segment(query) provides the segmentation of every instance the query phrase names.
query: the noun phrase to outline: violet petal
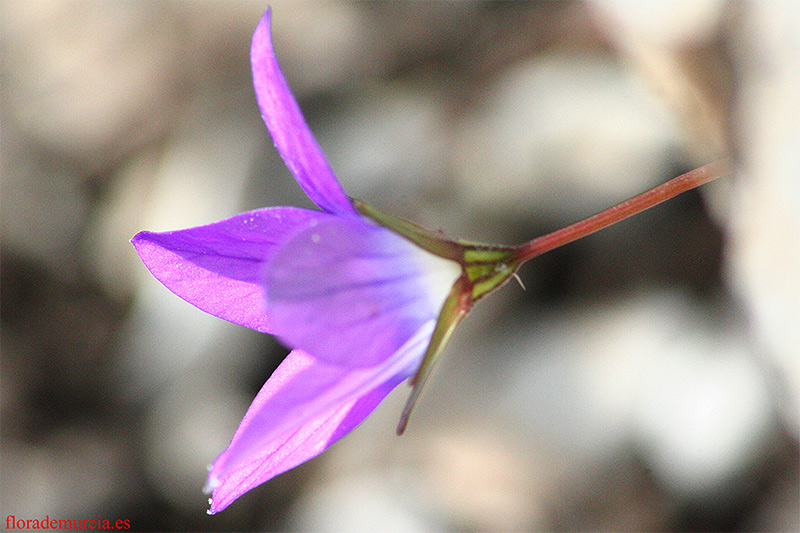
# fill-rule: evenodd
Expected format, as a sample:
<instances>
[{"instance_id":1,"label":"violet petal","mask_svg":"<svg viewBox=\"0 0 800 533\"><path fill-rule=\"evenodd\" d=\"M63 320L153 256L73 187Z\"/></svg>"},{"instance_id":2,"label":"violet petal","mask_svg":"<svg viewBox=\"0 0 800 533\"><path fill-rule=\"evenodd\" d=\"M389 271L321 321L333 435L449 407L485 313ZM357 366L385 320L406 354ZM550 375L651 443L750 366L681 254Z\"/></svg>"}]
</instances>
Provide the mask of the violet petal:
<instances>
[{"instance_id":1,"label":"violet petal","mask_svg":"<svg viewBox=\"0 0 800 533\"><path fill-rule=\"evenodd\" d=\"M254 33L251 48L251 58L253 81L257 100L262 116L278 151L297 181L313 202L325 211L342 215L355 215L356 211L339 183L313 134L308 127L298 104L285 79L276 58L271 38L270 11L266 10Z\"/></svg>"},{"instance_id":2,"label":"violet petal","mask_svg":"<svg viewBox=\"0 0 800 533\"><path fill-rule=\"evenodd\" d=\"M332 217L324 213L292 207L275 207L246 212L213 224L181 230L160 233L140 232L131 241L145 264L154 276L170 290L189 303L215 316L249 328L268 333L273 332L265 310L261 274L263 265L280 242L306 224Z\"/></svg>"},{"instance_id":3,"label":"violet petal","mask_svg":"<svg viewBox=\"0 0 800 533\"><path fill-rule=\"evenodd\" d=\"M383 365L355 370L326 363L300 350L291 352L262 388L246 413L229 446L215 461L210 470L206 490L213 491L210 512L219 512L241 495L256 486L316 456L359 424L395 386L412 375L426 347L434 325L429 323L423 326L406 345L386 359Z\"/></svg>"},{"instance_id":4,"label":"violet petal","mask_svg":"<svg viewBox=\"0 0 800 533\"><path fill-rule=\"evenodd\" d=\"M461 270L457 263L430 254L392 231L362 220L331 217L308 225L279 246L265 266L264 279L267 311L271 317L274 334L291 347L305 350L321 360L349 367L374 366L395 352L426 322L436 320L443 303Z\"/></svg>"}]
</instances>

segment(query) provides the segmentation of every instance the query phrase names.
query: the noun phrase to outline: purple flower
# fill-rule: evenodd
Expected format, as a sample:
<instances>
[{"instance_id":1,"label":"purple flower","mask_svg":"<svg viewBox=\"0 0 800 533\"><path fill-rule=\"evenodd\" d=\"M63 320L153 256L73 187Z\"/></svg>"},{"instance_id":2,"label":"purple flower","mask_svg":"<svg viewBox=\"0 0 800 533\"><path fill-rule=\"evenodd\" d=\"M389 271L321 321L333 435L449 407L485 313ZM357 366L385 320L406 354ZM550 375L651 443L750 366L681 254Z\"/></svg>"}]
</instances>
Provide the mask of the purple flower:
<instances>
[{"instance_id":1,"label":"purple flower","mask_svg":"<svg viewBox=\"0 0 800 533\"><path fill-rule=\"evenodd\" d=\"M725 171L722 164L706 165L589 218L514 248L456 241L381 212L345 194L310 131L278 65L271 42L269 10L258 25L252 40L251 57L255 91L260 111L277 149L301 187L322 211L285 207L262 208L205 226L163 233L141 232L131 240L144 263L158 280L186 301L211 314L246 327L277 336L292 349L255 398L230 443L212 464L205 489L212 494L210 513L219 512L248 490L315 456L356 427L396 385L409 378L414 386L397 428L400 434L437 358L455 328L476 301L508 281L525 261L586 235L719 176Z\"/></svg>"},{"instance_id":2,"label":"purple flower","mask_svg":"<svg viewBox=\"0 0 800 533\"><path fill-rule=\"evenodd\" d=\"M256 396L229 445L213 463L205 489L212 493L210 513L219 512L246 491L319 454L359 424L396 385L416 374L414 391L401 420L400 432L437 355L457 323L476 299L505 281L514 271L509 249L464 245L382 213L346 196L309 129L279 67L271 44L269 10L255 30L251 51L254 86L260 111L277 149L302 188L323 211L286 207L262 208L205 226L163 233L141 232L131 240L151 274L177 295L210 314L259 331L273 334L293 349Z\"/></svg>"}]
</instances>

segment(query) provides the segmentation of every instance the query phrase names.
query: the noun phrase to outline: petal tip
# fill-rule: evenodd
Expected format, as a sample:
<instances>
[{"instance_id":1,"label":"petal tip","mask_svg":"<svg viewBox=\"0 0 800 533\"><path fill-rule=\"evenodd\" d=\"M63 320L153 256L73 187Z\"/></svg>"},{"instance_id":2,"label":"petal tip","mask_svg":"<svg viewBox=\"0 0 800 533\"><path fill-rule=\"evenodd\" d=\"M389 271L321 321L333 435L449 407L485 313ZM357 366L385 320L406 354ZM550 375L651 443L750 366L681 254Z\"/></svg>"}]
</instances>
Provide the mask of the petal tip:
<instances>
[{"instance_id":1,"label":"petal tip","mask_svg":"<svg viewBox=\"0 0 800 533\"><path fill-rule=\"evenodd\" d=\"M271 7L267 7L267 8L258 23L255 31L253 37L253 43L265 37L268 38L270 37L271 22Z\"/></svg>"},{"instance_id":2,"label":"petal tip","mask_svg":"<svg viewBox=\"0 0 800 533\"><path fill-rule=\"evenodd\" d=\"M314 203L327 212L348 216L356 214L355 209L341 187L322 151L307 124L295 97L291 91L277 60L272 40L271 21L271 11L267 9L258 24L252 38L250 55L254 89L261 115L279 153L299 184Z\"/></svg>"}]
</instances>

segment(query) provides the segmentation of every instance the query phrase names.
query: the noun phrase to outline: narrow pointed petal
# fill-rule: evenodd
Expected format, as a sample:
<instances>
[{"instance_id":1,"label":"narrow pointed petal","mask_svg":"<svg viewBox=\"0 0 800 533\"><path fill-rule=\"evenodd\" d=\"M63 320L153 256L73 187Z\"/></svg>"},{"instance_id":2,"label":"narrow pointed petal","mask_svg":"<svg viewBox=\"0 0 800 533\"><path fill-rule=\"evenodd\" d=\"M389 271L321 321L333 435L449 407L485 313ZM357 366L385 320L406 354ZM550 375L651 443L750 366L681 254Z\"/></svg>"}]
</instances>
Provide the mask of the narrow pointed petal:
<instances>
[{"instance_id":1,"label":"narrow pointed petal","mask_svg":"<svg viewBox=\"0 0 800 533\"><path fill-rule=\"evenodd\" d=\"M212 491L211 514L220 511L241 495L256 486L316 456L359 424L395 386L410 376L424 351L433 328L433 323L425 324L409 342L380 366L354 370L326 363L300 350L292 351L270 378L254 400L228 447L215 461L210 470L205 491Z\"/></svg>"},{"instance_id":2,"label":"narrow pointed petal","mask_svg":"<svg viewBox=\"0 0 800 533\"><path fill-rule=\"evenodd\" d=\"M395 352L427 322L434 322L453 284L460 274L460 265L430 254L394 232L363 220L332 217L305 228L288 239L276 250L263 272L267 307L276 335L291 347L305 350L321 360L348 367L366 367L380 364Z\"/></svg>"},{"instance_id":3,"label":"narrow pointed petal","mask_svg":"<svg viewBox=\"0 0 800 533\"><path fill-rule=\"evenodd\" d=\"M220 318L269 334L272 330L265 310L261 274L264 262L268 260L278 244L305 225L331 217L325 213L288 207L262 209L241 214L213 224L182 230L160 233L140 232L131 241L146 266L157 279L178 296L200 309Z\"/></svg>"},{"instance_id":4,"label":"narrow pointed petal","mask_svg":"<svg viewBox=\"0 0 800 533\"><path fill-rule=\"evenodd\" d=\"M342 215L352 215L356 212L349 199L342 189L322 151L305 121L299 106L285 79L276 58L271 37L270 10L263 16L256 29L252 40L251 59L254 87L261 114L279 153L298 182L312 201L325 211Z\"/></svg>"},{"instance_id":5,"label":"narrow pointed petal","mask_svg":"<svg viewBox=\"0 0 800 533\"><path fill-rule=\"evenodd\" d=\"M333 408L305 424L294 432L287 433L283 438L276 439L257 453L238 464L229 476L223 480L210 479L209 488L216 481L217 485L213 491L209 513L213 514L222 511L242 495L257 486L317 456L363 421L395 386L400 383L402 379L396 379L382 385L358 399L353 399ZM243 421L241 428L248 428ZM213 469L211 476L216 475Z\"/></svg>"}]
</instances>

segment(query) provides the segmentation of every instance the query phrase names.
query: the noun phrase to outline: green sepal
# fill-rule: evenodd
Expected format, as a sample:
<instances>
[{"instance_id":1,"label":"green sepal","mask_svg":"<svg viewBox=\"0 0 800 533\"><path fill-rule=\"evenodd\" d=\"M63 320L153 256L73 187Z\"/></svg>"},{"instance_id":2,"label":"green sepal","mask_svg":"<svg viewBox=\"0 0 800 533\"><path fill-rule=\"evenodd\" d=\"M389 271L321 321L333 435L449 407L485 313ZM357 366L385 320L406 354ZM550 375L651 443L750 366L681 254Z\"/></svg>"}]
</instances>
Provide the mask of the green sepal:
<instances>
[{"instance_id":1,"label":"green sepal","mask_svg":"<svg viewBox=\"0 0 800 533\"><path fill-rule=\"evenodd\" d=\"M440 312L431 340L423 357L422 362L411 382L413 386L412 391L404 407L397 429L397 434L400 435L404 432L412 410L416 403L423 388L431 374L439 356L449 340L457 325L470 309L472 301L469 297L469 291L465 290L466 279L462 276L454 284Z\"/></svg>"},{"instance_id":2,"label":"green sepal","mask_svg":"<svg viewBox=\"0 0 800 533\"><path fill-rule=\"evenodd\" d=\"M360 213L374 220L380 224L404 236L422 248L440 257L453 260L463 265L464 247L456 241L449 238L442 233L435 232L408 220L381 211L359 200L351 198L352 203Z\"/></svg>"}]
</instances>

